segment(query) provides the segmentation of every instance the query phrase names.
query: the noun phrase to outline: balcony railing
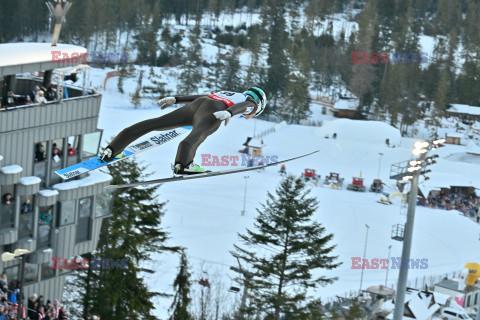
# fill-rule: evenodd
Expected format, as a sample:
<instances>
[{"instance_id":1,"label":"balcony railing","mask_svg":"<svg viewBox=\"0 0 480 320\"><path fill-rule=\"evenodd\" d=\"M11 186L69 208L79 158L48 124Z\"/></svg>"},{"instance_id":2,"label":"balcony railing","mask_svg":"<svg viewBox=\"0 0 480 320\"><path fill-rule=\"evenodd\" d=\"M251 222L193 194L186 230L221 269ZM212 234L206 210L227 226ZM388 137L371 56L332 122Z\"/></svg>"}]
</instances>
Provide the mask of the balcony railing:
<instances>
[{"instance_id":1,"label":"balcony railing","mask_svg":"<svg viewBox=\"0 0 480 320\"><path fill-rule=\"evenodd\" d=\"M34 227L33 229L34 212L32 211L33 212L21 213L20 212L19 219L18 238L20 239L24 239L33 237L33 233Z\"/></svg>"},{"instance_id":2,"label":"balcony railing","mask_svg":"<svg viewBox=\"0 0 480 320\"><path fill-rule=\"evenodd\" d=\"M9 228L13 228L14 224L15 212L14 213L15 207L15 203L10 203L12 204L1 204L0 207L0 230L9 229Z\"/></svg>"}]
</instances>

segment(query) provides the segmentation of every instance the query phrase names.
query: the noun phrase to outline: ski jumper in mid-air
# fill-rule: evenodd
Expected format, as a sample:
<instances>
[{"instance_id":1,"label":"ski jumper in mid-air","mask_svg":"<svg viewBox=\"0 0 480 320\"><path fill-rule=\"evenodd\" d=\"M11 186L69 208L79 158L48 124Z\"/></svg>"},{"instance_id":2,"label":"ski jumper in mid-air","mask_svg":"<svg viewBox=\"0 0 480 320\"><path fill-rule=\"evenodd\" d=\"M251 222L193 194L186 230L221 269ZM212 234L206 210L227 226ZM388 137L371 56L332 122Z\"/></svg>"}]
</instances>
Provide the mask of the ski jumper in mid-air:
<instances>
[{"instance_id":1,"label":"ski jumper in mid-air","mask_svg":"<svg viewBox=\"0 0 480 320\"><path fill-rule=\"evenodd\" d=\"M242 93L223 91L208 95L194 95L167 97L156 101L163 109L177 103L189 103L184 106L160 117L139 122L121 131L109 144L104 150L100 160L108 161L125 156L123 150L131 143L140 137L152 131L162 131L191 125L193 128L189 135L179 144L174 167L174 174L193 174L204 173L205 170L193 162L197 149L204 140L218 129L223 121L227 124L232 116L241 114L247 119L257 116L265 109L267 99L264 91L254 86Z\"/></svg>"}]
</instances>

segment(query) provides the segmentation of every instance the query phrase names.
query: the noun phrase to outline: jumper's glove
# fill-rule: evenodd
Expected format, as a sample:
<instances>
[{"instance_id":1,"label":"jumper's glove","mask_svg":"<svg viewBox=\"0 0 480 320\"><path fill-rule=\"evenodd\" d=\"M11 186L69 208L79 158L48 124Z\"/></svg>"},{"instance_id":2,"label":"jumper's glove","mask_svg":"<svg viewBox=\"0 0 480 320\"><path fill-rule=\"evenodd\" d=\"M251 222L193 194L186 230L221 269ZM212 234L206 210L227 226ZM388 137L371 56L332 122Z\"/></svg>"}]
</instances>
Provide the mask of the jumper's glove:
<instances>
[{"instance_id":1,"label":"jumper's glove","mask_svg":"<svg viewBox=\"0 0 480 320\"><path fill-rule=\"evenodd\" d=\"M162 110L176 103L176 98L174 97L166 97L157 101L157 104L161 105L161 108Z\"/></svg>"},{"instance_id":2,"label":"jumper's glove","mask_svg":"<svg viewBox=\"0 0 480 320\"><path fill-rule=\"evenodd\" d=\"M217 119L222 121L225 120L225 127L228 124L232 115L229 111L223 110L225 111L218 111L213 113L214 115Z\"/></svg>"}]
</instances>

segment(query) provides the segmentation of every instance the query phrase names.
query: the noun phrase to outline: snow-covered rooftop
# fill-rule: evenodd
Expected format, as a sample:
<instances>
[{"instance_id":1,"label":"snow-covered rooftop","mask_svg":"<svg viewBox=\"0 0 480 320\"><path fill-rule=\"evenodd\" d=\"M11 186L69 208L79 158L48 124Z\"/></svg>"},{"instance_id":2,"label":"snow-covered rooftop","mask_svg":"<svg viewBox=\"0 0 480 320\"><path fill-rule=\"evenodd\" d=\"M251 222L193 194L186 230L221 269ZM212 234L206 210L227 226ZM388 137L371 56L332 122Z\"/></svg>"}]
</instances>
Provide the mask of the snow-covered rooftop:
<instances>
[{"instance_id":1,"label":"snow-covered rooftop","mask_svg":"<svg viewBox=\"0 0 480 320\"><path fill-rule=\"evenodd\" d=\"M69 59L73 53L83 54L87 53L87 49L83 47L69 44L58 44L57 46L53 46L49 43L8 43L4 44L0 44L0 63L0 67L37 63L53 62L54 57L52 52L57 51L68 54ZM61 54L58 59L62 59Z\"/></svg>"},{"instance_id":2,"label":"snow-covered rooftop","mask_svg":"<svg viewBox=\"0 0 480 320\"><path fill-rule=\"evenodd\" d=\"M451 104L447 111L447 112L460 113L474 115L480 115L480 107L475 106L471 106L463 104Z\"/></svg>"},{"instance_id":3,"label":"snow-covered rooftop","mask_svg":"<svg viewBox=\"0 0 480 320\"><path fill-rule=\"evenodd\" d=\"M16 165L12 165L8 166L2 167L0 171L5 174L17 174L22 172L23 170L24 169L20 166Z\"/></svg>"},{"instance_id":4,"label":"snow-covered rooftop","mask_svg":"<svg viewBox=\"0 0 480 320\"><path fill-rule=\"evenodd\" d=\"M39 177L33 176L29 176L31 177L23 177L20 179L20 183L24 185L30 185L37 184L41 182L41 179Z\"/></svg>"},{"instance_id":5,"label":"snow-covered rooftop","mask_svg":"<svg viewBox=\"0 0 480 320\"><path fill-rule=\"evenodd\" d=\"M45 190L41 190L40 189L39 194L45 197L49 197L58 195L59 194L57 190L43 189Z\"/></svg>"},{"instance_id":6,"label":"snow-covered rooftop","mask_svg":"<svg viewBox=\"0 0 480 320\"><path fill-rule=\"evenodd\" d=\"M359 100L357 99L340 99L335 103L334 108L336 110L357 110L359 106Z\"/></svg>"},{"instance_id":7,"label":"snow-covered rooftop","mask_svg":"<svg viewBox=\"0 0 480 320\"><path fill-rule=\"evenodd\" d=\"M452 132L447 132L446 135L447 137L456 138L462 138L465 136L462 134L457 132L451 131Z\"/></svg>"}]
</instances>

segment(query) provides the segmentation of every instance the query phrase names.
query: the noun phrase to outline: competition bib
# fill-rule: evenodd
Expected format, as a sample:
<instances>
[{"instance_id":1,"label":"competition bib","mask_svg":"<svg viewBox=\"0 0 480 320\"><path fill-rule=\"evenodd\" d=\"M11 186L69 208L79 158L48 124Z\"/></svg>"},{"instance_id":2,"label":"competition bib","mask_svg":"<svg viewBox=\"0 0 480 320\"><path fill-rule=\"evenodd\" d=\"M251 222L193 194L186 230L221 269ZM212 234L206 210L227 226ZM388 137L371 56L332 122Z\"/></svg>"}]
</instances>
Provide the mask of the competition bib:
<instances>
[{"instance_id":1,"label":"competition bib","mask_svg":"<svg viewBox=\"0 0 480 320\"><path fill-rule=\"evenodd\" d=\"M243 93L232 92L226 91L221 91L207 96L214 99L222 101L228 105L228 107L231 107L232 105L246 101L247 97L247 95Z\"/></svg>"}]
</instances>

